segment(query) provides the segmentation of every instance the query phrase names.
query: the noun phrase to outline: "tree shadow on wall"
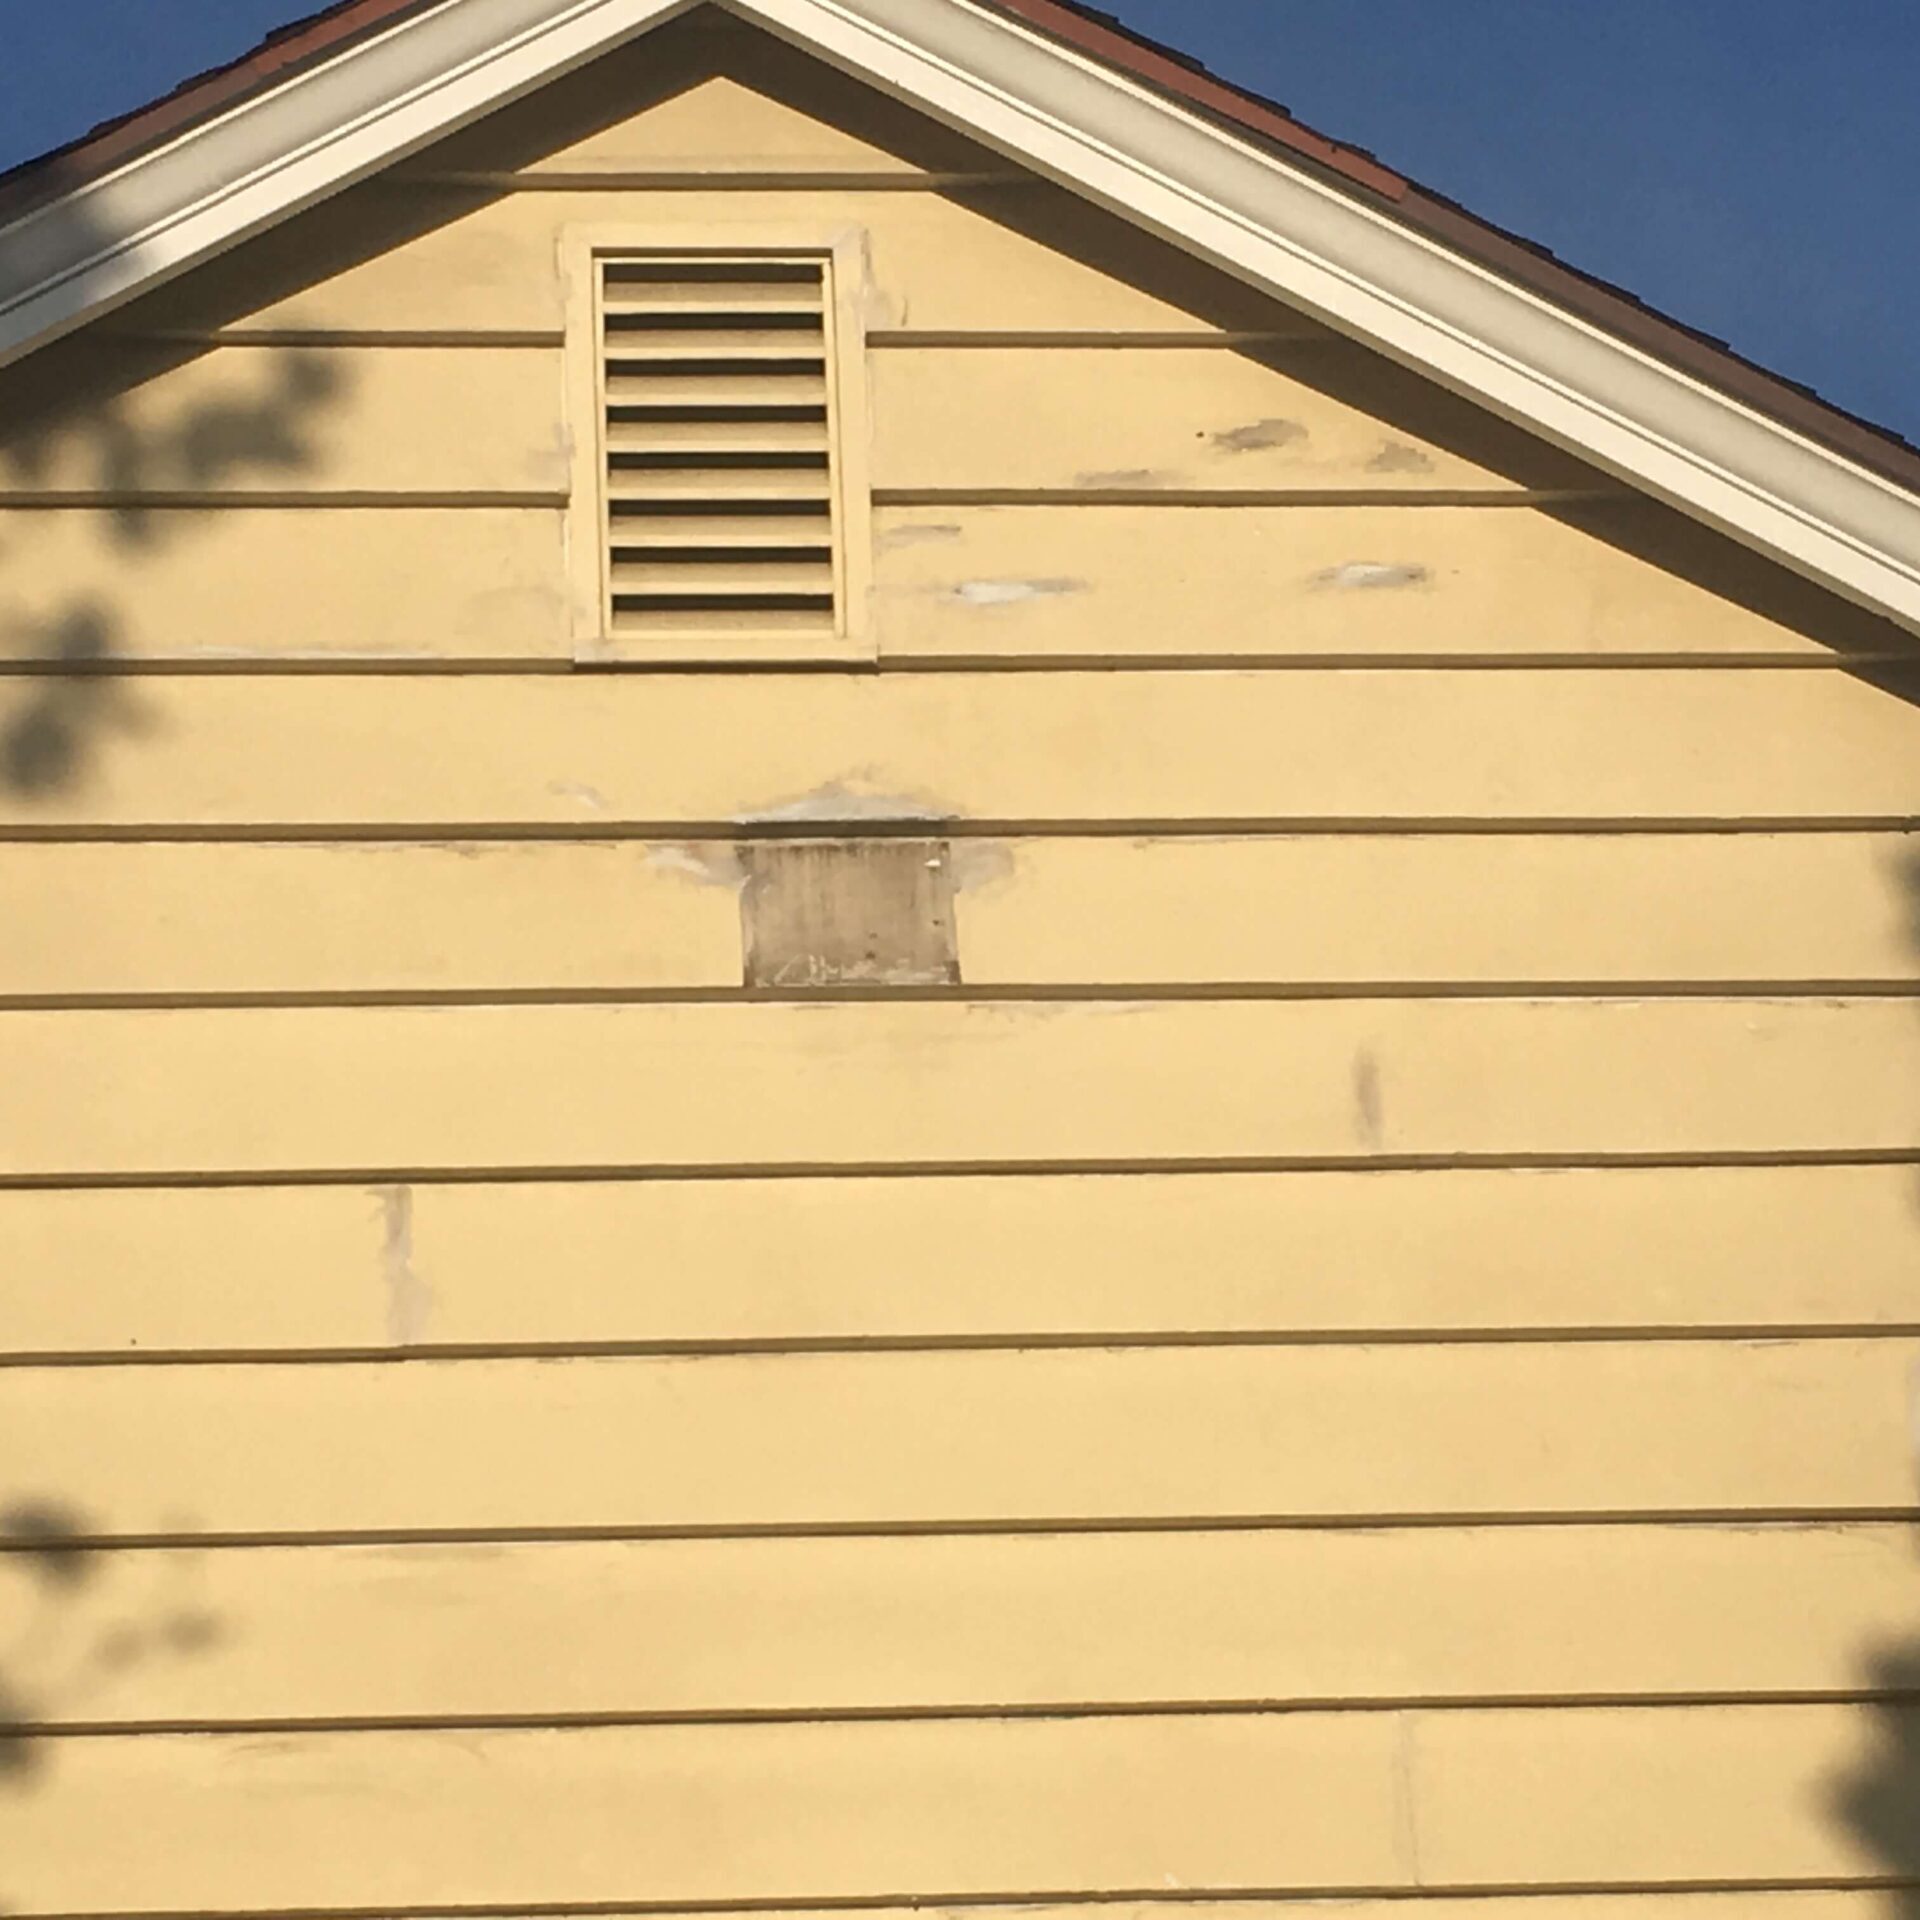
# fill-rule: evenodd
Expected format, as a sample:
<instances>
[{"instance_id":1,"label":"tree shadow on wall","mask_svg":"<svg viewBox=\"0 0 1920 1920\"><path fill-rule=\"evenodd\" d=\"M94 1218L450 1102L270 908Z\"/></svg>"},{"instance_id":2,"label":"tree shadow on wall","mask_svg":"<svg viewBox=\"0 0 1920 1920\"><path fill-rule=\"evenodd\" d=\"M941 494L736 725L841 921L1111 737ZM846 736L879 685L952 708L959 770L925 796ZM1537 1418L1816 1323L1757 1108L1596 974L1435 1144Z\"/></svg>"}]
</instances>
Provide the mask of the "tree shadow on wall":
<instances>
[{"instance_id":1,"label":"tree shadow on wall","mask_svg":"<svg viewBox=\"0 0 1920 1920\"><path fill-rule=\"evenodd\" d=\"M1833 1785L1831 1809L1874 1861L1879 1876L1890 1883L1885 1911L1899 1920L1920 1920L1920 1633L1903 1641L1878 1647L1867 1658L1861 1676L1862 1691L1872 1700L1870 1751ZM1920 844L1904 858L1899 876L1906 906L1908 939L1920 952ZM1920 1596L1920 1536L1916 1536L1916 1592ZM1920 1475L1920 1431L1915 1431L1915 1472ZM1920 1394L1920 1377L1912 1385Z\"/></svg>"},{"instance_id":2,"label":"tree shadow on wall","mask_svg":"<svg viewBox=\"0 0 1920 1920\"><path fill-rule=\"evenodd\" d=\"M1899 1920L1920 1920L1920 1637L1880 1651L1868 1661L1862 1683L1874 1697L1871 1751L1837 1784L1831 1804L1845 1825L1867 1849L1883 1879L1903 1884L1889 1889L1885 1911Z\"/></svg>"},{"instance_id":3,"label":"tree shadow on wall","mask_svg":"<svg viewBox=\"0 0 1920 1920\"><path fill-rule=\"evenodd\" d=\"M0 1509L0 1616L8 1625L0 1644L0 1792L20 1792L36 1785L49 1760L45 1728L85 1718L97 1691L142 1661L159 1656L190 1657L210 1650L221 1637L220 1621L183 1591L151 1597L131 1613L109 1597L92 1606L115 1551L100 1544L85 1516L60 1501L22 1499Z\"/></svg>"},{"instance_id":4,"label":"tree shadow on wall","mask_svg":"<svg viewBox=\"0 0 1920 1920\"><path fill-rule=\"evenodd\" d=\"M317 422L346 392L338 355L312 349L235 347L145 339L118 325L111 334L91 331L43 349L0 373L0 668L9 682L0 698L0 794L50 803L83 783L113 736L136 737L155 723L131 676L127 633L141 593L143 564L193 537L205 525L204 502L244 481L293 481L315 461ZM205 361L190 379L191 399L169 406L165 377ZM88 582L49 594L42 582L79 575ZM88 564L80 569L71 558L83 541Z\"/></svg>"}]
</instances>

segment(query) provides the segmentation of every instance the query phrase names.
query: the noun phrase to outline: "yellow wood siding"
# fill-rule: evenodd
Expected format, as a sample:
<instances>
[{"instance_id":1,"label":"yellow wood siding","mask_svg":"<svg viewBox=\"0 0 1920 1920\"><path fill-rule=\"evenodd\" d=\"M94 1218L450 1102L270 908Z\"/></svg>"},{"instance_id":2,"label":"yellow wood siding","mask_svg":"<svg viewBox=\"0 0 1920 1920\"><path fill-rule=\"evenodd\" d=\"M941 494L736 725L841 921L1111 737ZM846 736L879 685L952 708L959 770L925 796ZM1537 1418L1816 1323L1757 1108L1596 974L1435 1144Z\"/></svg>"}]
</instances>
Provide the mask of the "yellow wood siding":
<instances>
[{"instance_id":1,"label":"yellow wood siding","mask_svg":"<svg viewBox=\"0 0 1920 1920\"><path fill-rule=\"evenodd\" d=\"M673 1902L767 1901L798 1885L813 1899L886 1901L901 1884L965 1895L1087 1893L1139 1898L1191 1889L1250 1892L1580 1884L1627 1874L1639 1882L1838 1881L1872 1872L1873 1859L1829 1819L1807 1781L1840 1774L1870 1741L1870 1716L1860 1707L1815 1705L1501 1712L1203 1715L327 1733L230 1740L192 1736L95 1737L59 1745L60 1792L0 1811L17 1886L33 1912L100 1911L137 1875L161 1911L256 1911L276 1900L315 1908L612 1902L637 1882ZM1912 1739L1913 1709L1883 1715Z\"/></svg>"},{"instance_id":2,"label":"yellow wood siding","mask_svg":"<svg viewBox=\"0 0 1920 1920\"><path fill-rule=\"evenodd\" d=\"M63 350L63 399L0 440L0 495L118 502L151 498L409 495L482 501L541 495L564 498L568 480L559 355L500 347L437 351L381 346L338 348L217 346L152 354L160 369L125 391L110 390L127 349L85 339ZM195 423L231 416L236 423L230 439L199 431Z\"/></svg>"},{"instance_id":3,"label":"yellow wood siding","mask_svg":"<svg viewBox=\"0 0 1920 1920\"><path fill-rule=\"evenodd\" d=\"M1901 1526L1857 1522L1813 1534L1727 1523L1578 1525L1051 1533L582 1541L494 1545L308 1546L112 1555L83 1602L87 1627L146 1613L206 1636L204 1658L131 1661L50 1708L61 1725L177 1726L253 1721L1022 1710L1148 1699L1229 1708L1760 1694L1801 1697L1854 1692L1853 1647L1900 1634L1911 1622L1912 1538ZM27 1595L7 1589L0 1625L28 1630Z\"/></svg>"},{"instance_id":4,"label":"yellow wood siding","mask_svg":"<svg viewBox=\"0 0 1920 1920\"><path fill-rule=\"evenodd\" d=\"M39 1094L0 1115L0 1175L32 1177L535 1167L553 1169L1131 1161L1653 1156L1920 1150L1920 1024L1901 1000L1440 1000L1305 1002L837 1005L522 1006L0 1013L0 1077Z\"/></svg>"},{"instance_id":5,"label":"yellow wood siding","mask_svg":"<svg viewBox=\"0 0 1920 1920\"><path fill-rule=\"evenodd\" d=\"M1920 844L1900 833L1622 834L959 838L941 856L955 875L962 978L974 988L1082 991L1121 985L1302 994L1331 987L1691 986L1913 982L1920 965L1900 895ZM113 995L613 994L740 987L742 859L731 841L544 841L17 844L6 856L14 923L0 950L0 996L74 999Z\"/></svg>"},{"instance_id":6,"label":"yellow wood siding","mask_svg":"<svg viewBox=\"0 0 1920 1920\"><path fill-rule=\"evenodd\" d=\"M1432 1515L1763 1514L1896 1512L1910 1501L1906 1386L1920 1338L1795 1340L1251 1347L604 1358L26 1370L7 1382L11 1468L30 1484L64 1484L75 1504L131 1533L254 1535L293 1531L865 1526L1334 1518L1371 1521Z\"/></svg>"},{"instance_id":7,"label":"yellow wood siding","mask_svg":"<svg viewBox=\"0 0 1920 1920\"><path fill-rule=\"evenodd\" d=\"M285 334L557 337L565 319L554 235L565 226L630 222L703 234L771 220L857 226L867 238L871 279L865 316L885 333L1147 333L1203 342L1224 332L1251 330L1291 339L1324 337L1306 317L1274 312L1185 268L1160 293L1118 276L1099 259L1078 258L1047 243L1055 230L1104 226L1058 190L1027 183L917 190L910 179L883 191L863 183L786 185L726 192L602 186L556 191L535 175L487 189L377 183L256 243L242 275L237 262L152 296L118 324L127 329L218 328L233 337ZM396 244L368 254L368 228L393 232ZM1129 265L1143 246L1115 237L1108 245ZM1206 289L1201 313L1177 296L1195 285ZM337 270L315 281L314 255L337 261ZM276 298L259 299L261 280L288 288Z\"/></svg>"},{"instance_id":8,"label":"yellow wood siding","mask_svg":"<svg viewBox=\"0 0 1920 1920\"><path fill-rule=\"evenodd\" d=\"M1482 417L1464 423L1430 390L1405 393L1411 382L1349 346L1317 345L1239 352L1174 347L1130 355L1107 347L976 347L885 353L874 356L875 485L882 490L993 492L1037 490L1195 494L1335 491L1417 493L1578 487L1585 471L1570 459L1504 434ZM1407 406L1407 422L1393 418L1397 402Z\"/></svg>"},{"instance_id":9,"label":"yellow wood siding","mask_svg":"<svg viewBox=\"0 0 1920 1920\"><path fill-rule=\"evenodd\" d=\"M13 1280L0 1304L8 1350L53 1355L529 1350L886 1342L1160 1340L1509 1332L1914 1329L1920 1322L1910 1251L1913 1180L1899 1165L1762 1167L1323 1172L844 1177L9 1192L0 1206L0 1261Z\"/></svg>"},{"instance_id":10,"label":"yellow wood siding","mask_svg":"<svg viewBox=\"0 0 1920 1920\"><path fill-rule=\"evenodd\" d=\"M873 354L873 487L887 492L1264 493L1502 494L1526 487L1576 489L1584 472L1567 457L1517 444L1521 437L1476 421L1469 452L1439 444L1452 410L1430 401L1416 424L1386 428L1358 402L1404 383L1350 348L1318 345L1243 352L1168 348L1125 356L1108 347L933 346ZM0 482L27 499L283 493L368 494L495 500L568 492L559 352L544 347L218 344L168 355L174 361L126 392L102 392L102 367L118 369L127 348L84 341L64 353L75 397L0 441ZM303 428L283 447L239 441L219 474L181 422L227 408L260 416L297 409ZM176 458L129 463L99 429L103 415L134 437L180 433Z\"/></svg>"},{"instance_id":11,"label":"yellow wood siding","mask_svg":"<svg viewBox=\"0 0 1920 1920\"><path fill-rule=\"evenodd\" d=\"M1604 540L1672 533L1661 509L1613 504L1553 509L1422 506L1172 508L1152 505L988 506L951 503L878 509L871 625L880 653L897 662L1126 660L1582 661L1644 657L1829 663L1827 640L1863 643L1856 616L1799 621L1807 595L1780 587L1746 605ZM115 610L113 653L133 661L474 661L559 665L571 659L561 560L562 510L508 505L328 507L307 498L306 505L60 509L36 515L33 568L9 568L2 587L23 658L58 658L63 609L123 571L138 585ZM257 582L275 576L284 592L264 605Z\"/></svg>"},{"instance_id":12,"label":"yellow wood siding","mask_svg":"<svg viewBox=\"0 0 1920 1920\"><path fill-rule=\"evenodd\" d=\"M130 683L140 730L102 729L97 748L65 783L0 792L0 828L563 828L792 825L1069 823L1088 827L1289 823L1898 823L1920 817L1920 712L1864 680L1834 671L1308 670L1286 673L1193 672L843 675L166 676ZM0 690L0 733L46 697L38 682L17 677Z\"/></svg>"},{"instance_id":13,"label":"yellow wood siding","mask_svg":"<svg viewBox=\"0 0 1920 1920\"><path fill-rule=\"evenodd\" d=\"M1879 1920L1912 1901L1920 1616L1913 1394L1920 1349L1920 740L1905 638L973 145L702 10L250 243L0 380L0 1906L25 1917L713 1910L1199 1915L1199 1920ZM575 667L565 579L577 435L563 390L568 254L580 230L852 233L873 398L873 665L823 672ZM775 834L884 922L887 878L924 858L951 904L953 966L907 990L744 988Z\"/></svg>"},{"instance_id":14,"label":"yellow wood siding","mask_svg":"<svg viewBox=\"0 0 1920 1920\"><path fill-rule=\"evenodd\" d=\"M0 1254L15 1282L0 1299L7 1350L21 1354L205 1354L418 1348L461 1350L888 1340L1073 1340L1382 1333L1920 1328L1920 1283L1909 1257L1911 1179L1900 1165L1803 1165L1417 1172L1144 1174L878 1177L355 1187L12 1192L0 1208ZM857 1260L867 1246L888 1248L887 1261Z\"/></svg>"}]
</instances>

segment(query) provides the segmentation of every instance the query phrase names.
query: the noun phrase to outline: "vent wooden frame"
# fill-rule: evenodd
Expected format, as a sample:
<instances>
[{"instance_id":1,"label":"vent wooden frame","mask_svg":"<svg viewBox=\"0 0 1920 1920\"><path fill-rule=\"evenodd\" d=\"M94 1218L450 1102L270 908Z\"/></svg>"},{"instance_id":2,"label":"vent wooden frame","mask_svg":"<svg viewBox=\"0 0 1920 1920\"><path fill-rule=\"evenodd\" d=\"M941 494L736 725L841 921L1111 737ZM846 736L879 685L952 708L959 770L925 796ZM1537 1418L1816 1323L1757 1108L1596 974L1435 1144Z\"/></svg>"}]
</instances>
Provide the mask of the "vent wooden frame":
<instances>
[{"instance_id":1,"label":"vent wooden frame","mask_svg":"<svg viewBox=\"0 0 1920 1920\"><path fill-rule=\"evenodd\" d=\"M703 227L695 231L571 228L562 237L573 463L568 532L574 659L593 664L872 664L870 446L864 328L867 247L862 232Z\"/></svg>"}]
</instances>

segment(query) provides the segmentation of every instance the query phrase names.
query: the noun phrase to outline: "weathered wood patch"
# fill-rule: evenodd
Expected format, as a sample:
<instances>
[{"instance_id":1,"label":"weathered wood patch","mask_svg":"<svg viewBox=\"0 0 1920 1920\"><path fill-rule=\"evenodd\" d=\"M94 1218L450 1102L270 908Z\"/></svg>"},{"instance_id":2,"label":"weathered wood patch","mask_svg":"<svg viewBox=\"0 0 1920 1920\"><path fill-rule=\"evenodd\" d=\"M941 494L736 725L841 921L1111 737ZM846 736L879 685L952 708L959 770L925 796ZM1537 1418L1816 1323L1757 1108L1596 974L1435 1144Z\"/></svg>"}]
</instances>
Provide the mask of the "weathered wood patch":
<instances>
[{"instance_id":1,"label":"weathered wood patch","mask_svg":"<svg viewBox=\"0 0 1920 1920\"><path fill-rule=\"evenodd\" d=\"M951 985L959 982L951 863L946 842L929 838L743 842L739 855L745 877L741 892L745 983L748 987L823 988L844 985Z\"/></svg>"}]
</instances>

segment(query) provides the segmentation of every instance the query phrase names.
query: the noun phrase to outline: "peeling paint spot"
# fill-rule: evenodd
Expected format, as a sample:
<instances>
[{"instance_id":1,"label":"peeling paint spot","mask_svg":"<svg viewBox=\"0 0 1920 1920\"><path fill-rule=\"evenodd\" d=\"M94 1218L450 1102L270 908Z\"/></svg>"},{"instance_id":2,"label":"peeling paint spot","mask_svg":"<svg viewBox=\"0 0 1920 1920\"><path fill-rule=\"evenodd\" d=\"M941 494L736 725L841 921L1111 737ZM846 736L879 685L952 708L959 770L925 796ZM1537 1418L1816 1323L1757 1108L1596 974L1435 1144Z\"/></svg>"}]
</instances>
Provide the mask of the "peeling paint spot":
<instances>
[{"instance_id":1,"label":"peeling paint spot","mask_svg":"<svg viewBox=\"0 0 1920 1920\"><path fill-rule=\"evenodd\" d=\"M1079 488L1099 490L1118 489L1159 489L1177 485L1183 477L1180 473L1168 470L1131 469L1106 471L1086 471L1075 474L1074 485Z\"/></svg>"},{"instance_id":2,"label":"peeling paint spot","mask_svg":"<svg viewBox=\"0 0 1920 1920\"><path fill-rule=\"evenodd\" d=\"M857 244L858 262L855 294L861 308L865 324L869 329L881 330L892 324L905 325L906 305L903 295L896 320L892 302L876 276L871 234L863 229L858 232Z\"/></svg>"},{"instance_id":3,"label":"peeling paint spot","mask_svg":"<svg viewBox=\"0 0 1920 1920\"><path fill-rule=\"evenodd\" d=\"M1428 473L1433 471L1433 461L1422 449L1394 441L1387 441L1367 463L1367 470L1376 473Z\"/></svg>"},{"instance_id":4,"label":"peeling paint spot","mask_svg":"<svg viewBox=\"0 0 1920 1920\"><path fill-rule=\"evenodd\" d=\"M1354 561L1316 573L1312 578L1313 587L1346 590L1392 589L1423 586L1431 583L1431 570L1423 564Z\"/></svg>"},{"instance_id":5,"label":"peeling paint spot","mask_svg":"<svg viewBox=\"0 0 1920 1920\"><path fill-rule=\"evenodd\" d=\"M1068 595L1089 590L1087 581L1068 578L1033 579L973 580L960 583L943 597L972 607L991 607L1009 605L1040 598Z\"/></svg>"},{"instance_id":6,"label":"peeling paint spot","mask_svg":"<svg viewBox=\"0 0 1920 1920\"><path fill-rule=\"evenodd\" d=\"M1279 449L1307 438L1308 430L1298 422L1287 418L1270 418L1212 434L1211 441L1217 451L1233 454Z\"/></svg>"},{"instance_id":7,"label":"peeling paint spot","mask_svg":"<svg viewBox=\"0 0 1920 1920\"><path fill-rule=\"evenodd\" d=\"M603 794L597 789L589 785L566 781L555 781L548 784L548 791L557 797L574 800L595 811L606 811L608 804Z\"/></svg>"},{"instance_id":8,"label":"peeling paint spot","mask_svg":"<svg viewBox=\"0 0 1920 1920\"><path fill-rule=\"evenodd\" d=\"M1379 1063L1370 1049L1363 1048L1355 1054L1352 1078L1356 1130L1363 1144L1371 1150L1379 1150L1384 1136L1383 1088Z\"/></svg>"},{"instance_id":9,"label":"peeling paint spot","mask_svg":"<svg viewBox=\"0 0 1920 1920\"><path fill-rule=\"evenodd\" d=\"M948 843L948 862L953 893L984 890L1011 881L1017 871L1014 848L1003 842L962 838Z\"/></svg>"},{"instance_id":10,"label":"peeling paint spot","mask_svg":"<svg viewBox=\"0 0 1920 1920\"><path fill-rule=\"evenodd\" d=\"M955 818L954 811L922 796L891 794L865 790L842 781L832 781L804 796L735 815L735 823L742 826L801 825L837 825L880 822L938 822Z\"/></svg>"},{"instance_id":11,"label":"peeling paint spot","mask_svg":"<svg viewBox=\"0 0 1920 1920\"><path fill-rule=\"evenodd\" d=\"M955 523L914 523L888 529L880 534L877 543L883 551L961 538L964 529Z\"/></svg>"},{"instance_id":12,"label":"peeling paint spot","mask_svg":"<svg viewBox=\"0 0 1920 1920\"><path fill-rule=\"evenodd\" d=\"M651 843L644 852L644 865L656 870L682 875L700 884L733 887L740 885L745 875L732 845L717 842Z\"/></svg>"},{"instance_id":13,"label":"peeling paint spot","mask_svg":"<svg viewBox=\"0 0 1920 1920\"><path fill-rule=\"evenodd\" d=\"M1420 1775L1418 1744L1418 1721L1413 1713L1402 1711L1397 1717L1394 1764L1392 1772L1393 1802L1403 1872L1411 1886L1421 1886L1423 1873L1417 1785Z\"/></svg>"},{"instance_id":14,"label":"peeling paint spot","mask_svg":"<svg viewBox=\"0 0 1920 1920\"><path fill-rule=\"evenodd\" d=\"M382 1211L383 1237L381 1268L386 1295L388 1336L393 1345L403 1347L416 1344L424 1334L433 1302L432 1291L415 1270L413 1255L412 1192L406 1185L377 1189Z\"/></svg>"}]
</instances>

